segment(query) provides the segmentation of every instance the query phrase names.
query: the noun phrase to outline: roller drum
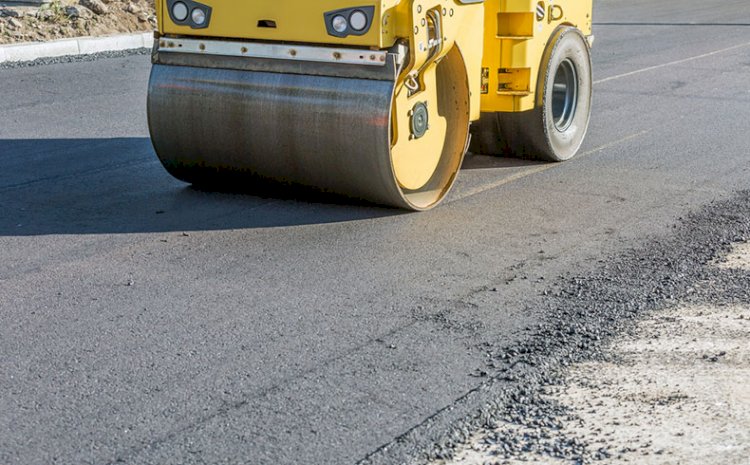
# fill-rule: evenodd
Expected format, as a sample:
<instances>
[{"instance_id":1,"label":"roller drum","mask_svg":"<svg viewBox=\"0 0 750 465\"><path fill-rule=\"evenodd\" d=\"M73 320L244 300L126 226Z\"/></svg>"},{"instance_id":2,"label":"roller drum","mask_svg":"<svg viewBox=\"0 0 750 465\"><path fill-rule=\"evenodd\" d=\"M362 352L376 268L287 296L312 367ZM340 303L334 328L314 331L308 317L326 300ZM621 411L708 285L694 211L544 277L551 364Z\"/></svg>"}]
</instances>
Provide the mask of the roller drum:
<instances>
[{"instance_id":1,"label":"roller drum","mask_svg":"<svg viewBox=\"0 0 750 465\"><path fill-rule=\"evenodd\" d=\"M332 76L319 73L272 72L157 63L153 64L148 93L148 118L152 141L157 155L167 170L177 178L193 183L221 180L226 175L252 182L258 178L302 185L379 204L414 210L426 210L439 203L451 186L461 162L468 126L443 134L447 141L437 153L445 152L424 186L411 190L399 183L392 150L394 142L393 113L395 94L395 72L392 79ZM465 109L456 107L448 114L465 113ZM410 143L404 134L399 143Z\"/></svg>"}]
</instances>

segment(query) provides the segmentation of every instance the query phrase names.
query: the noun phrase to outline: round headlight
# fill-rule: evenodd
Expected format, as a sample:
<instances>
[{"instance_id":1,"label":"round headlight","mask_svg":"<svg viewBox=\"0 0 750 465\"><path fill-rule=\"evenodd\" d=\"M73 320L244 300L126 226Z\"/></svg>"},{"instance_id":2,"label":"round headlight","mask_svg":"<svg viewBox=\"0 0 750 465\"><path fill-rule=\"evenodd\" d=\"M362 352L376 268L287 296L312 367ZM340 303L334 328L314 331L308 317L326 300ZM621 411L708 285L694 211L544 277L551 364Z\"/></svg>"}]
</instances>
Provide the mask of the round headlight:
<instances>
[{"instance_id":1,"label":"round headlight","mask_svg":"<svg viewBox=\"0 0 750 465\"><path fill-rule=\"evenodd\" d=\"M173 18L177 21L184 21L188 16L188 8L186 4L182 2L177 2L173 4L172 11Z\"/></svg>"},{"instance_id":2,"label":"round headlight","mask_svg":"<svg viewBox=\"0 0 750 465\"><path fill-rule=\"evenodd\" d=\"M331 25L334 30L339 33L343 33L348 27L348 23L345 17L341 15L337 15L333 17Z\"/></svg>"},{"instance_id":3,"label":"round headlight","mask_svg":"<svg viewBox=\"0 0 750 465\"><path fill-rule=\"evenodd\" d=\"M367 17L364 12L359 10L355 10L351 15L349 20L352 28L357 31L362 31L367 25Z\"/></svg>"},{"instance_id":4,"label":"round headlight","mask_svg":"<svg viewBox=\"0 0 750 465\"><path fill-rule=\"evenodd\" d=\"M196 8L192 10L191 17L193 22L197 25L202 25L205 23L206 19L206 14L203 9L198 8Z\"/></svg>"}]
</instances>

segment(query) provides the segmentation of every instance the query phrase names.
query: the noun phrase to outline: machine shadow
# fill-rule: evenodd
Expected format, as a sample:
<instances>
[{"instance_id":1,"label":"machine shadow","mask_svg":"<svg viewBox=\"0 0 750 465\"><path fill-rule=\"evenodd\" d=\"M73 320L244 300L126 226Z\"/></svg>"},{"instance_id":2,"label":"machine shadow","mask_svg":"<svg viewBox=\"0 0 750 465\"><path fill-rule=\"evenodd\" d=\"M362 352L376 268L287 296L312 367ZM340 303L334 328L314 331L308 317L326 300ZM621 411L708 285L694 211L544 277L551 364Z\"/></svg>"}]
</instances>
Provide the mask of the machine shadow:
<instances>
[{"instance_id":1,"label":"machine shadow","mask_svg":"<svg viewBox=\"0 0 750 465\"><path fill-rule=\"evenodd\" d=\"M404 214L400 210L384 208L361 202L308 189L263 185L242 186L234 184L203 190L190 186L171 177L158 162L148 138L112 138L108 139L0 139L0 236L25 236L52 234L93 234L171 232L279 227L354 221Z\"/></svg>"},{"instance_id":2,"label":"machine shadow","mask_svg":"<svg viewBox=\"0 0 750 465\"><path fill-rule=\"evenodd\" d=\"M548 164L545 162L512 157L477 154L469 152L465 157L460 170L483 170L487 169L494 170L502 169L517 168Z\"/></svg>"}]
</instances>

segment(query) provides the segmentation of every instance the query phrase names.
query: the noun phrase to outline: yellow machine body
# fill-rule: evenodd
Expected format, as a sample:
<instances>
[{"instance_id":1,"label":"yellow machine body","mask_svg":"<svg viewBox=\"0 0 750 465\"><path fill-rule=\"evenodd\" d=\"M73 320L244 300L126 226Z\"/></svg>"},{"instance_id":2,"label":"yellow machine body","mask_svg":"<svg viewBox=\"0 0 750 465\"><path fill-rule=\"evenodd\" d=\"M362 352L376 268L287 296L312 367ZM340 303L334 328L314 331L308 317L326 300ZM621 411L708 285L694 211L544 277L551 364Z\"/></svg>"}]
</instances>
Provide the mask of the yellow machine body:
<instances>
[{"instance_id":1,"label":"yellow machine body","mask_svg":"<svg viewBox=\"0 0 750 465\"><path fill-rule=\"evenodd\" d=\"M430 208L444 196L457 174L440 171L457 171L468 143L468 124L488 112L524 112L535 108L540 63L549 39L560 26L572 26L588 37L591 33L591 0L384 0L377 2L362 0L200 0L157 0L158 34L150 92L149 119L158 154L166 166L185 165L229 170L242 154L230 153L214 160L208 146L193 150L190 161L177 158L187 148L169 139L178 126L160 126L161 120L178 111L196 112L197 101L211 102L206 80L242 80L243 76L208 69L230 69L255 73L245 86L257 86L266 69L286 75L322 76L296 85L315 93L327 78L340 78L342 83L359 85L368 97L379 76L361 75L352 62L342 63L350 54L363 63L362 71L374 62L396 62L391 86L379 92L389 93L387 140L383 143L389 159L377 177L394 177L396 187L374 187L360 192L323 175L310 177L280 168L267 168L268 159L241 166L244 171L284 182L301 183L378 202L419 210ZM347 30L347 34L337 34L330 21L337 11L366 11L370 18L364 31ZM300 124L308 124L315 115L329 110L323 101L304 107L309 101L298 96L301 107ZM319 67L297 66L303 49L317 60L321 53L329 55ZM196 4L207 12L204 25L193 24L190 15ZM346 143L333 134L318 134L314 137L337 139L329 143L344 153ZM254 46L267 50L270 45L282 57L253 56ZM184 139L199 130L211 133L208 119L185 131ZM182 50L191 60L163 60L158 57ZM176 98L196 99L190 105L169 103ZM208 60L217 55L232 55L227 60L216 62ZM191 88L190 92L175 93L175 85ZM245 56L254 63L249 67L236 60ZM289 161L293 165L308 158L308 153ZM177 66L190 66L194 79ZM332 67L340 58L342 74ZM237 150L248 150L250 142L243 142ZM350 169L335 176L354 176ZM172 173L188 181L195 178L178 174ZM325 167L335 173L339 165ZM178 12L176 2L187 6ZM361 182L374 175L364 173ZM195 112L196 119L206 117ZM289 96L274 96L282 100Z\"/></svg>"},{"instance_id":2,"label":"yellow machine body","mask_svg":"<svg viewBox=\"0 0 750 465\"><path fill-rule=\"evenodd\" d=\"M591 36L592 18L592 0L563 0L549 1L523 0L486 0L485 5L483 64L483 85L481 101L482 112L518 112L531 110L537 105L535 101L539 68L545 49L552 34L558 27L567 25L577 28L587 37Z\"/></svg>"},{"instance_id":3,"label":"yellow machine body","mask_svg":"<svg viewBox=\"0 0 750 465\"><path fill-rule=\"evenodd\" d=\"M472 121L478 118L480 107L476 104L481 94L481 112L518 112L533 109L539 64L551 33L562 24L578 28L586 36L591 36L592 18L592 0L488 0L471 4L462 4L455 0L429 1L387 0L372 3L376 19L368 32L362 36L334 37L329 35L322 17L325 12L350 7L362 6L367 3L348 0L254 0L250 2L238 2L234 0L212 0L207 2L213 9L212 21L206 29L196 29L170 21L165 0L158 0L159 34L256 40L371 47L378 49L390 48L400 39L413 38L413 28L419 28L420 14L413 15L418 6L425 11L436 6L451 9L460 14L444 18L450 22L448 41L457 43L469 70L470 88L472 92ZM272 20L276 28L260 26Z\"/></svg>"}]
</instances>

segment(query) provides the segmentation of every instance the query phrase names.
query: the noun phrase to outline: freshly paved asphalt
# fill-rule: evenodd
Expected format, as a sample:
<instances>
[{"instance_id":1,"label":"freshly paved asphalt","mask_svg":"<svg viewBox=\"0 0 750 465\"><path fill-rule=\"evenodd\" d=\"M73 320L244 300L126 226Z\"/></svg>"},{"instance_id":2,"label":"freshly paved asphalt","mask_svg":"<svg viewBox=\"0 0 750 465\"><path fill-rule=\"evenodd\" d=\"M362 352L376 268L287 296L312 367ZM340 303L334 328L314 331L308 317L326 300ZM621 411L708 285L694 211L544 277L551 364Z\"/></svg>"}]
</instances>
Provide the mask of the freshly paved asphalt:
<instances>
[{"instance_id":1,"label":"freshly paved asphalt","mask_svg":"<svg viewBox=\"0 0 750 465\"><path fill-rule=\"evenodd\" d=\"M750 185L750 6L745 0L633 1L597 1L594 56L595 94L592 122L581 156L567 163L550 165L480 156L470 156L448 201L431 212L412 214L343 202L199 191L170 178L154 158L145 124L145 93L150 61L146 55L0 70L0 463L354 463L378 452L477 386L485 345L500 347L518 340L539 316L535 310L547 282L565 272L586 271L603 257L638 243L643 237L664 234L679 217Z\"/></svg>"}]
</instances>

